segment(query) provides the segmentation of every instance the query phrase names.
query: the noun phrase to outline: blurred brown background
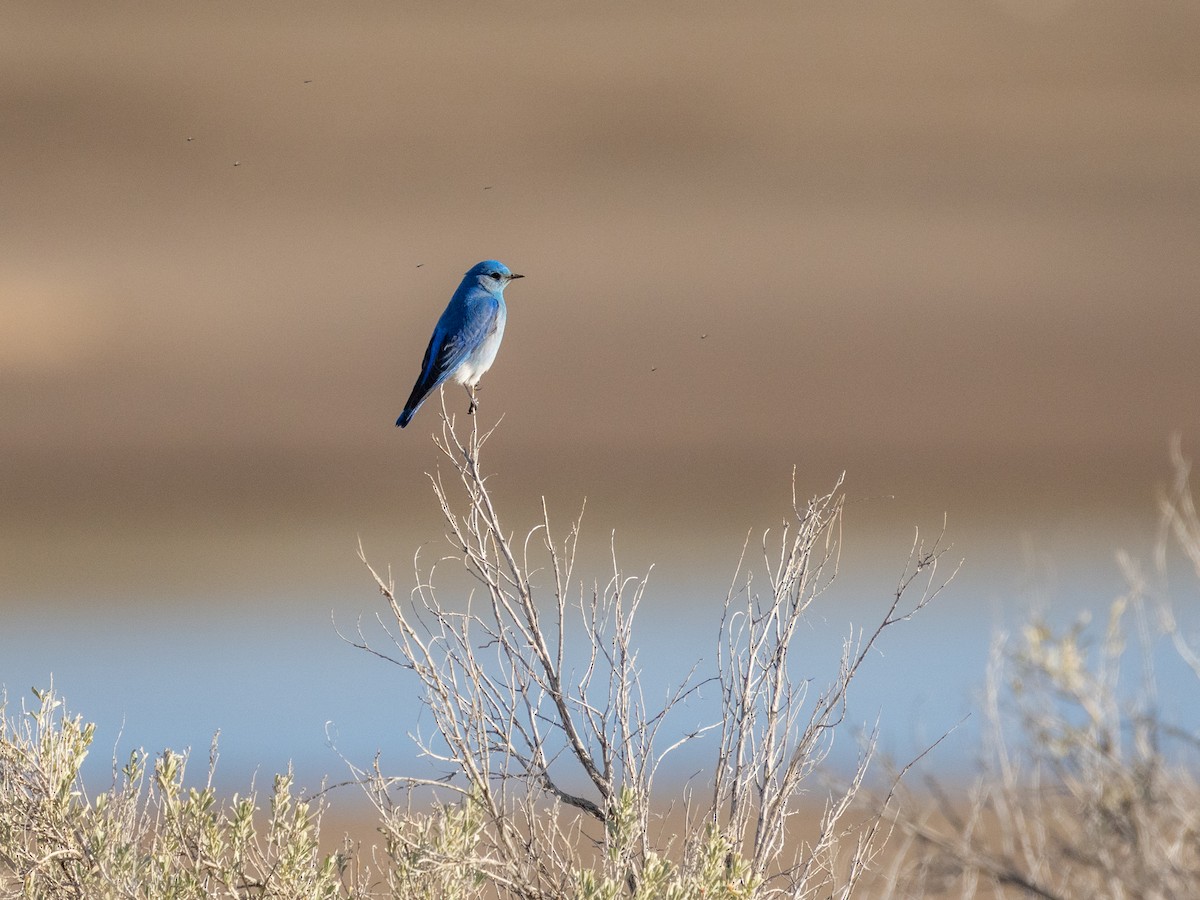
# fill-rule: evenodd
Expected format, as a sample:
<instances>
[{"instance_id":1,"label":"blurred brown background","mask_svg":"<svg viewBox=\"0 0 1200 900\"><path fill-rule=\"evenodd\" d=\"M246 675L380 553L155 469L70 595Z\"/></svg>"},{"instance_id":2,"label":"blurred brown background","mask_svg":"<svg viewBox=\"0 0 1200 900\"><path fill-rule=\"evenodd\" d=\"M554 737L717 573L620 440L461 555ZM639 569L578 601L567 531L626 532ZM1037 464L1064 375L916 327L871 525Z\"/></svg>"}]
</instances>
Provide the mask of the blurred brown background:
<instances>
[{"instance_id":1,"label":"blurred brown background","mask_svg":"<svg viewBox=\"0 0 1200 900\"><path fill-rule=\"evenodd\" d=\"M416 545L442 533L424 474L436 465L434 403L403 433L392 426L415 377L432 325L466 267L493 256L529 277L510 288L506 343L481 392L484 421L505 417L489 451L515 529L530 525L541 494L564 519L588 496L590 532L603 544L614 527L631 567L660 563L666 604L718 602L745 533L782 519L792 465L804 495L848 472L848 547L891 573L915 526L937 530L945 512L956 553L968 557L960 597L998 604L1040 571L1070 572L1145 536L1173 431L1193 450L1200 435L1200 252L1200 6L1165 2L1020 0L836 3L118 3L95 5L13 1L0 14L0 164L5 172L0 263L0 598L6 608L9 687L79 661L63 635L128 641L129 678L154 667L137 646L189 646L185 633L256 635L252 655L263 654L265 621L329 637L328 608L375 609L353 551L360 534L374 562L406 568Z\"/></svg>"}]
</instances>

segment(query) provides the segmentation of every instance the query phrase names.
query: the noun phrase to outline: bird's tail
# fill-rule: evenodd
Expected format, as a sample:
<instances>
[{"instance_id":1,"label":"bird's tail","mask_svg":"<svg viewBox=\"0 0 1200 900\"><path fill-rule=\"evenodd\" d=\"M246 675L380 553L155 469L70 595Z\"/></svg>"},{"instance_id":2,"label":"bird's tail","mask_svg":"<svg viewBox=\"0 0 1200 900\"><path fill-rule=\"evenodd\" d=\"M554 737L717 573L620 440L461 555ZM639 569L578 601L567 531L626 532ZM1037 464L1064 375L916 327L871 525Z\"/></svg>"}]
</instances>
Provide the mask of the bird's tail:
<instances>
[{"instance_id":1,"label":"bird's tail","mask_svg":"<svg viewBox=\"0 0 1200 900\"><path fill-rule=\"evenodd\" d=\"M396 425L402 428L406 426L419 409L428 395L446 378L446 369L440 368L440 377L432 362L436 362L435 349L439 339L439 335L436 331L426 351L422 366L421 372L410 394L403 411L396 421Z\"/></svg>"},{"instance_id":2,"label":"bird's tail","mask_svg":"<svg viewBox=\"0 0 1200 900\"><path fill-rule=\"evenodd\" d=\"M427 379L423 378L418 380L402 412L396 421L396 425L402 428L406 426L419 409L436 384L425 384Z\"/></svg>"}]
</instances>

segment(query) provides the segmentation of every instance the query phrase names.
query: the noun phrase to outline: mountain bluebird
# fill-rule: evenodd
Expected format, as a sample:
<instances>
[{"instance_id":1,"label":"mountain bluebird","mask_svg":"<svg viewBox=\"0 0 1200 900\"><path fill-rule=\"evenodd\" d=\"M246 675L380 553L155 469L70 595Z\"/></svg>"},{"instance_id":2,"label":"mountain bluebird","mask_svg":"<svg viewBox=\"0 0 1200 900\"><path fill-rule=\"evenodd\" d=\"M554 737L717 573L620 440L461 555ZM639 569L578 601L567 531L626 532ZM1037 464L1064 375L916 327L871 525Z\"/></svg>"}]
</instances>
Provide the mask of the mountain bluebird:
<instances>
[{"instance_id":1,"label":"mountain bluebird","mask_svg":"<svg viewBox=\"0 0 1200 900\"><path fill-rule=\"evenodd\" d=\"M438 321L425 354L420 374L404 409L395 424L400 427L406 426L429 394L449 378L465 386L471 398L468 414L473 414L477 406L476 389L480 378L492 365L502 339L506 318L503 290L510 281L524 276L512 273L506 266L494 259L477 263L467 272Z\"/></svg>"}]
</instances>

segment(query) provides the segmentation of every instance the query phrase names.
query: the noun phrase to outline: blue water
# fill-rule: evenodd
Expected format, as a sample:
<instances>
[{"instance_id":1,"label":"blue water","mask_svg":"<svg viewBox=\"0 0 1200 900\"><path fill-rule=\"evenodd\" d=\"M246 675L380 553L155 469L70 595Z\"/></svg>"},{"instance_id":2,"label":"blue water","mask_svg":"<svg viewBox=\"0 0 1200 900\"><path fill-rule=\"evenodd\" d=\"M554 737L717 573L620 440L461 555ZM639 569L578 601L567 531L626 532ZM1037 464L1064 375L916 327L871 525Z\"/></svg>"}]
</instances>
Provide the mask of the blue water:
<instances>
[{"instance_id":1,"label":"blue water","mask_svg":"<svg viewBox=\"0 0 1200 900\"><path fill-rule=\"evenodd\" d=\"M53 604L7 616L0 632L0 676L8 692L10 718L33 686L53 685L74 712L97 724L96 740L85 770L90 785L103 786L111 774L113 756L123 761L134 748L192 750L189 780L203 779L213 733L221 731L216 783L224 789L244 791L255 776L261 786L291 763L306 790L349 776L345 759L366 767L377 754L389 773L428 773L428 764L418 760L409 733L430 728L429 714L422 715L413 674L354 648L339 638L334 625L353 637L359 618L376 647L389 649L375 615L384 611L382 599L360 585L343 596L208 596L117 606L100 598L59 611ZM1060 569L1040 599L1021 586L1029 579L994 565L968 565L936 601L913 620L889 629L853 684L847 720L835 743L829 766L843 769L856 756L861 734L878 724L881 752L903 762L948 732L953 732L925 761L941 773L970 771L979 746L979 701L990 644L997 629L1018 629L1036 603L1045 601L1048 618L1064 626L1087 611L1102 630L1108 603L1124 588L1112 557L1100 558ZM651 705L698 662L700 676L711 672L719 609L729 579L725 576L678 580L652 575L637 624L644 691ZM796 646L797 673L813 680L813 696L834 676L842 639L852 627L868 627L882 614L897 574L854 572L845 566L833 588L815 604ZM1197 680L1160 638L1154 646L1161 706L1178 721L1194 715ZM718 716L715 690L708 686L689 699L663 731L665 742ZM684 779L705 767L715 743L705 738L675 754L664 772ZM1186 633L1196 634L1200 624L1194 592L1184 577L1175 608ZM1140 690L1135 646L1127 672L1130 696Z\"/></svg>"}]
</instances>

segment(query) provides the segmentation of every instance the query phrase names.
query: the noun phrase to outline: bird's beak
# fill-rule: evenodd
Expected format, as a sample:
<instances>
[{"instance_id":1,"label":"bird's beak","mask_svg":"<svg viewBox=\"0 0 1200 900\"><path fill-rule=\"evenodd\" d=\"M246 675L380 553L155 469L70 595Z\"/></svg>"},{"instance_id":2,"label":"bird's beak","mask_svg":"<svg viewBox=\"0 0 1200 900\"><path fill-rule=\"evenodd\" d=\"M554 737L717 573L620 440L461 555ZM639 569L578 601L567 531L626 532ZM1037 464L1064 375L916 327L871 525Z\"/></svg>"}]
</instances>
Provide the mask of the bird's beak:
<instances>
[{"instance_id":1,"label":"bird's beak","mask_svg":"<svg viewBox=\"0 0 1200 900\"><path fill-rule=\"evenodd\" d=\"M526 277L521 274L516 274L514 273L509 275L509 280L513 280Z\"/></svg>"}]
</instances>

